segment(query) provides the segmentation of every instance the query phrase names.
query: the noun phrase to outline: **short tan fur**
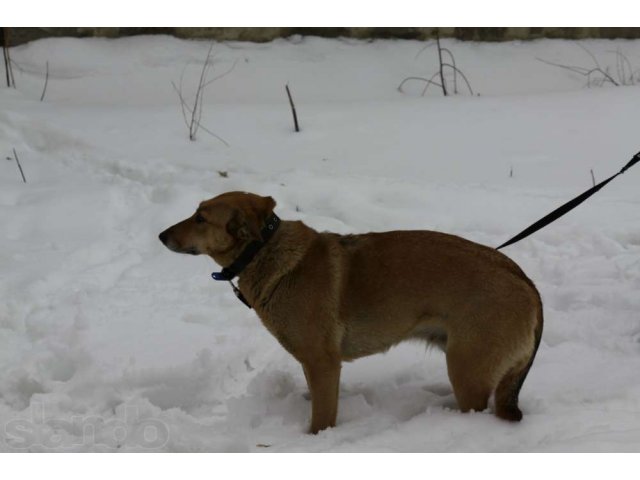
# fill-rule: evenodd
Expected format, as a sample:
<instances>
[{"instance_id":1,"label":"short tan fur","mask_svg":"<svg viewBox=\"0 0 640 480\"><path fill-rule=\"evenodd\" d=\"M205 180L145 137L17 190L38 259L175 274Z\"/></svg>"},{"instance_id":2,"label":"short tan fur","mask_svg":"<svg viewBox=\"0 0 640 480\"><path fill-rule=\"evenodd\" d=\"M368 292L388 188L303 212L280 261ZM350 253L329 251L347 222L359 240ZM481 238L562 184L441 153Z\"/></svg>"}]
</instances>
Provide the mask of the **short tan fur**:
<instances>
[{"instance_id":1,"label":"short tan fur","mask_svg":"<svg viewBox=\"0 0 640 480\"><path fill-rule=\"evenodd\" d=\"M288 352L301 364L311 393L312 410L310 431L314 433L336 424L341 363L381 352L405 340L418 339L437 345L446 353L448 374L461 412L486 410L491 394L495 395L495 415L506 420L519 421L523 417L518 405L518 394L535 356L542 335L543 319L541 298L533 283L512 260L496 250L453 235L430 231L394 231L353 235L318 232L299 221L282 221L280 227L239 276L238 286L265 326ZM179 253L206 254L222 267L229 266L252 240L259 239L262 226L277 205L272 198L241 192L230 192L201 203L194 215L160 233L160 238L167 247Z\"/></svg>"}]
</instances>

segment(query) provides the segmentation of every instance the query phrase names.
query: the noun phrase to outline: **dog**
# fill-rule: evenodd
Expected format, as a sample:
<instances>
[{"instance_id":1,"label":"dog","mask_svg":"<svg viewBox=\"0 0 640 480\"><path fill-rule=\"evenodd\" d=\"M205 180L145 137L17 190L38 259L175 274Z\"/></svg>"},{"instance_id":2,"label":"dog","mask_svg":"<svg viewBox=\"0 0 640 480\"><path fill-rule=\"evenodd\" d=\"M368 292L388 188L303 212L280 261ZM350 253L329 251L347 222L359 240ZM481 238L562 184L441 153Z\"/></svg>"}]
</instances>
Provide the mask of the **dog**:
<instances>
[{"instance_id":1,"label":"dog","mask_svg":"<svg viewBox=\"0 0 640 480\"><path fill-rule=\"evenodd\" d=\"M222 268L221 279L229 279L238 274L238 289L243 300L254 309L265 327L302 366L311 396L311 434L336 425L341 363L384 351L405 340L423 340L445 351L448 374L459 409L463 412L485 410L493 393L496 417L510 421L521 421L522 413L518 406L519 392L536 355L543 329L542 300L534 284L512 260L496 250L453 235L432 231L394 231L348 235L316 231L300 221L281 221L274 213L276 202L271 198L243 192L228 192L201 203L193 215L162 232L158 238L173 252L209 256Z\"/></svg>"}]
</instances>

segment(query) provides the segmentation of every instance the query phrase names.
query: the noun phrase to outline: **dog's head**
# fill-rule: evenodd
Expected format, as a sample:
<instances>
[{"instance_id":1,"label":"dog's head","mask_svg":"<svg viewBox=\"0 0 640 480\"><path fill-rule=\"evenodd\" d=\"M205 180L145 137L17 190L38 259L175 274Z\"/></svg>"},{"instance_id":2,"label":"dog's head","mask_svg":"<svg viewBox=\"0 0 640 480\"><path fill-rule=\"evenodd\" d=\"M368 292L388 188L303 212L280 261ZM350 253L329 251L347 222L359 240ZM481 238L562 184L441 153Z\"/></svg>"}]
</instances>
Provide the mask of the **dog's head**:
<instances>
[{"instance_id":1,"label":"dog's head","mask_svg":"<svg viewBox=\"0 0 640 480\"><path fill-rule=\"evenodd\" d=\"M159 238L166 247L175 252L196 255L205 254L211 256L220 266L228 266L251 241L261 239L260 233L266 220L272 213L276 203L271 197L266 197L244 192L228 192L201 203L193 215L160 233Z\"/></svg>"}]
</instances>

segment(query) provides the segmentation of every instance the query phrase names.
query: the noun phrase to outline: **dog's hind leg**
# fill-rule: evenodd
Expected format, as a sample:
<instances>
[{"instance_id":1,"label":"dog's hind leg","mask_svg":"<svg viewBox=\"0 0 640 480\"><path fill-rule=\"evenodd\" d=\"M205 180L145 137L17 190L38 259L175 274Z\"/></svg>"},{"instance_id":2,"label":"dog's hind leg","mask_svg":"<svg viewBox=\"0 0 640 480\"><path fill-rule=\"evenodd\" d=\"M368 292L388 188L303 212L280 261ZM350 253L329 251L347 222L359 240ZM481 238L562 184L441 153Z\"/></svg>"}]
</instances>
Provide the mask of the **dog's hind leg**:
<instances>
[{"instance_id":1,"label":"dog's hind leg","mask_svg":"<svg viewBox=\"0 0 640 480\"><path fill-rule=\"evenodd\" d=\"M487 409L489 399L497 383L493 371L493 367L487 358L483 358L482 352L474 351L474 346L470 345L460 344L454 341L450 341L447 346L447 353L446 353L448 373L459 408L463 413L473 410L478 412Z\"/></svg>"}]
</instances>

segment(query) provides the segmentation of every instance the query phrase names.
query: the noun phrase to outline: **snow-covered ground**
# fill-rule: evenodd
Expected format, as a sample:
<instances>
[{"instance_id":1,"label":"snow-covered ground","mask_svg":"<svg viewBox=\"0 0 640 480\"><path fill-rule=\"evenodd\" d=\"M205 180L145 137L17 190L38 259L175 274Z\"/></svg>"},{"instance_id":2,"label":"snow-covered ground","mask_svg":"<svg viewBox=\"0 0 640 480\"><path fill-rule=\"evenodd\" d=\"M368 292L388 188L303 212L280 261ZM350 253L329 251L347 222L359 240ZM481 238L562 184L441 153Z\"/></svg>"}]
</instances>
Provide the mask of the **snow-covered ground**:
<instances>
[{"instance_id":1,"label":"snow-covered ground","mask_svg":"<svg viewBox=\"0 0 640 480\"><path fill-rule=\"evenodd\" d=\"M228 147L202 130L195 142L189 141L172 80L192 96L209 44L162 37L139 37L115 40L46 39L12 49L17 90L0 87L0 451L6 451L640 451L640 167L630 170L568 216L504 252L516 260L539 287L545 304L545 331L538 355L520 396L525 419L517 426L498 420L490 411L465 415L457 411L441 352L413 343L343 366L338 427L311 437L305 433L310 412L302 370L227 287L209 279L214 266L209 259L172 254L157 241L158 232L192 213L198 201L229 190L245 190L275 197L281 218L303 220L315 228L343 233L420 228L447 231L494 247L592 184L590 169L598 180L617 172L640 147L638 124L640 86L584 88L585 78L535 59L590 67L592 59L572 41L546 41L487 44L445 41L477 94L443 98L435 88L421 98L419 84L407 85L403 95L396 87L406 76L430 76L436 69L436 52L414 41L363 41L295 38L264 44L216 43L213 76L233 70L206 89L202 124L229 143ZM640 41L584 41L584 45L615 73L618 47L640 69ZM303 131L294 134L284 84L292 89ZM16 149L28 182L23 185L11 149ZM50 72L45 101L40 102L46 61Z\"/></svg>"}]
</instances>

